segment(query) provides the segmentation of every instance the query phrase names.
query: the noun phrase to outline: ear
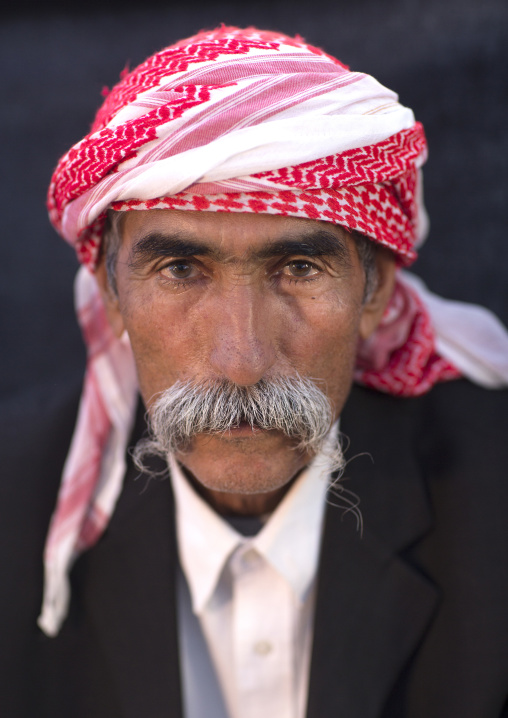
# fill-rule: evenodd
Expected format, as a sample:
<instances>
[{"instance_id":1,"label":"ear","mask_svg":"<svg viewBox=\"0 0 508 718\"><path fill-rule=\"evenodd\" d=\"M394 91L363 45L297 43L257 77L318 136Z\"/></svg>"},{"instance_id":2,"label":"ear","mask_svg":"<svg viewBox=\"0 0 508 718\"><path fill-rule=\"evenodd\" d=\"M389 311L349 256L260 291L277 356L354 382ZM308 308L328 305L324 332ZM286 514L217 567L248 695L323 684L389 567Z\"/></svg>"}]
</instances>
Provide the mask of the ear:
<instances>
[{"instance_id":1,"label":"ear","mask_svg":"<svg viewBox=\"0 0 508 718\"><path fill-rule=\"evenodd\" d=\"M120 309L118 297L110 285L107 274L105 258L102 256L95 272L96 278L103 302L108 320L115 334L119 338L123 333L125 328L122 315Z\"/></svg>"},{"instance_id":2,"label":"ear","mask_svg":"<svg viewBox=\"0 0 508 718\"><path fill-rule=\"evenodd\" d=\"M359 333L361 338L365 340L373 333L379 324L383 315L385 309L392 295L394 289L396 264L394 255L389 251L380 246L376 253L377 285L371 297L365 302L360 322Z\"/></svg>"}]
</instances>

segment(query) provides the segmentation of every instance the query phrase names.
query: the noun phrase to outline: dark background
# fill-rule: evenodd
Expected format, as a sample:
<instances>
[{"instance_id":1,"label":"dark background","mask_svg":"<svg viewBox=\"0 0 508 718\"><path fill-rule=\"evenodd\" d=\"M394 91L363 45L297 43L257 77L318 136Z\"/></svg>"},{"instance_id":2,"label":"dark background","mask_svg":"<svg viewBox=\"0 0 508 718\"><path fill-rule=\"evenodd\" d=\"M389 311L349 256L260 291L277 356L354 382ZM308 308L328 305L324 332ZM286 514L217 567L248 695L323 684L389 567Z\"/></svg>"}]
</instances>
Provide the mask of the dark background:
<instances>
[{"instance_id":1,"label":"dark background","mask_svg":"<svg viewBox=\"0 0 508 718\"><path fill-rule=\"evenodd\" d=\"M53 232L45 213L45 191L58 157L85 134L101 101L101 87L113 85L126 64L133 67L154 51L200 29L223 23L245 26L249 24L303 35L310 43L321 46L357 70L366 71L397 92L426 127L431 153L425 172L426 199L432 230L415 268L432 289L445 296L489 305L508 324L507 242L508 130L508 3L503 0L382 0L237 3L227 2L125 2L118 3L91 2L80 6L62 2L13 2L0 30L1 85L0 96L2 211L0 343L2 348L0 398L9 403L25 401L32 388L43 385L47 391L83 374L84 353L72 306L72 282L77 266L72 250Z\"/></svg>"}]
</instances>

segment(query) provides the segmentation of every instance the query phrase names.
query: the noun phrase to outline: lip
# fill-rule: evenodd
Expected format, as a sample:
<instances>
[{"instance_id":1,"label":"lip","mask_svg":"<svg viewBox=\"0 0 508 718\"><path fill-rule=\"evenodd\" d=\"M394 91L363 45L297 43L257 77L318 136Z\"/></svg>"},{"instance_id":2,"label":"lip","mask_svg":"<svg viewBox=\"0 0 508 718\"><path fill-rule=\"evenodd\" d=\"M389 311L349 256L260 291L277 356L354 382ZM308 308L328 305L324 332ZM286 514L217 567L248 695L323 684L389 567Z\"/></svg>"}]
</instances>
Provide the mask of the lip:
<instances>
[{"instance_id":1,"label":"lip","mask_svg":"<svg viewBox=\"0 0 508 718\"><path fill-rule=\"evenodd\" d=\"M248 422L242 421L238 426L230 428L225 434L226 438L228 436L235 438L246 436L246 437L255 435L265 431L259 427L255 426L251 426Z\"/></svg>"}]
</instances>

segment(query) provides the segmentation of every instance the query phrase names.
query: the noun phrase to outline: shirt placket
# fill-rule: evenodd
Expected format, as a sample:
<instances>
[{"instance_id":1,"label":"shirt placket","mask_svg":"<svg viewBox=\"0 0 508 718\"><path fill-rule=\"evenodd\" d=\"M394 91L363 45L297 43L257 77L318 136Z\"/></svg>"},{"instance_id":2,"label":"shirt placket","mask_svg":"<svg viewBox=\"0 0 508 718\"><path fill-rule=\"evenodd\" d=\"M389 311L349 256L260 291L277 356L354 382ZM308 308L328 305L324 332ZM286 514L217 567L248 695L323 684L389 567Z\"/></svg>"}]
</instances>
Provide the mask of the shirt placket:
<instances>
[{"instance_id":1,"label":"shirt placket","mask_svg":"<svg viewBox=\"0 0 508 718\"><path fill-rule=\"evenodd\" d=\"M291 588L270 564L248 543L238 549L232 558L230 566L233 577L233 651L237 690L236 715L240 718L259 718L263 716L276 716L280 718L295 718L294 673L292 663L292 647L294 631Z\"/></svg>"}]
</instances>

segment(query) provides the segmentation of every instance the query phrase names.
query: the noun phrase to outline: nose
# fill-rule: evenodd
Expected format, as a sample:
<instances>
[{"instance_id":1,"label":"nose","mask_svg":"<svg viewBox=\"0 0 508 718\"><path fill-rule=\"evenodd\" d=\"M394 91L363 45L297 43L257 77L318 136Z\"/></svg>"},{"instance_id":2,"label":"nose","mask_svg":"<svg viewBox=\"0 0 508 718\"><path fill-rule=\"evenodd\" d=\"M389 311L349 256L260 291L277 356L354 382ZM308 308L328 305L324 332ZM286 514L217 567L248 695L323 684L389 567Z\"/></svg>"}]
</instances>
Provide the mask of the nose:
<instances>
[{"instance_id":1,"label":"nose","mask_svg":"<svg viewBox=\"0 0 508 718\"><path fill-rule=\"evenodd\" d=\"M268 303L261 290L250 285L242 285L232 288L221 299L220 305L216 307L215 319L212 329L213 333L210 361L213 370L219 375L239 385L247 386L255 384L269 371L276 359L276 328L270 318Z\"/></svg>"}]
</instances>

